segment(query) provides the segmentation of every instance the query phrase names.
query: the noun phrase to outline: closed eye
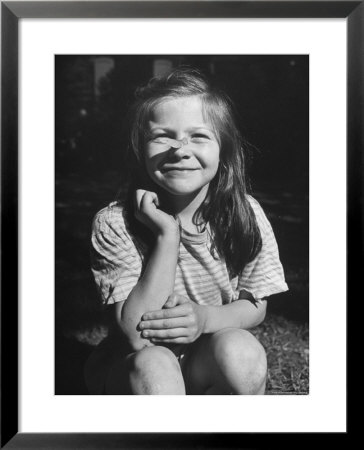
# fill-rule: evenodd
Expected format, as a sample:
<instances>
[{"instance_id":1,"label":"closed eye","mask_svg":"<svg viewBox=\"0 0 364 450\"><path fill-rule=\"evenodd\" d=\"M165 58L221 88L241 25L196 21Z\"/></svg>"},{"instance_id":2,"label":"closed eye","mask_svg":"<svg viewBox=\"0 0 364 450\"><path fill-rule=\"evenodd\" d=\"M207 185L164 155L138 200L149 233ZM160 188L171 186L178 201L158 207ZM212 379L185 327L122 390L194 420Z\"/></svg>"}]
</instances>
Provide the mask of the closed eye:
<instances>
[{"instance_id":1,"label":"closed eye","mask_svg":"<svg viewBox=\"0 0 364 450\"><path fill-rule=\"evenodd\" d=\"M198 133L191 135L191 140L195 142L202 142L208 140L210 140L210 137L207 135L199 133Z\"/></svg>"},{"instance_id":2,"label":"closed eye","mask_svg":"<svg viewBox=\"0 0 364 450\"><path fill-rule=\"evenodd\" d=\"M158 142L165 142L165 140L170 138L168 134L163 133L162 135L162 133L157 135L152 136L151 141Z\"/></svg>"}]
</instances>

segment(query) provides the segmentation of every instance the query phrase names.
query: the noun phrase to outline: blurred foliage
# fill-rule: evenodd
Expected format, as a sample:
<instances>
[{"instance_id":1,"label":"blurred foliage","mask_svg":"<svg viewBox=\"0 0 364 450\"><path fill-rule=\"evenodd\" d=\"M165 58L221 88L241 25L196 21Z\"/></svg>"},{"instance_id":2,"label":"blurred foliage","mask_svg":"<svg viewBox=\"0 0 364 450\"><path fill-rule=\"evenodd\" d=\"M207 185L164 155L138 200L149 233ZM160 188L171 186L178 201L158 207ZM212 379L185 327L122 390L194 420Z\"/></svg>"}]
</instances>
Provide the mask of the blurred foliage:
<instances>
[{"instance_id":1,"label":"blurred foliage","mask_svg":"<svg viewBox=\"0 0 364 450\"><path fill-rule=\"evenodd\" d=\"M206 74L213 83L224 90L233 100L236 107L239 128L246 140L252 144L251 164L250 171L255 186L266 185L280 187L284 190L303 192L308 192L308 57L300 55L242 56L235 55L217 56L181 55L162 55L166 59L170 59L174 66L185 65L196 67ZM125 171L126 125L127 111L133 99L135 89L153 75L153 63L159 55L137 56L113 55L114 68L95 85L94 66L97 56L56 56L56 151L58 171L81 170L86 166L90 172L117 167Z\"/></svg>"}]
</instances>

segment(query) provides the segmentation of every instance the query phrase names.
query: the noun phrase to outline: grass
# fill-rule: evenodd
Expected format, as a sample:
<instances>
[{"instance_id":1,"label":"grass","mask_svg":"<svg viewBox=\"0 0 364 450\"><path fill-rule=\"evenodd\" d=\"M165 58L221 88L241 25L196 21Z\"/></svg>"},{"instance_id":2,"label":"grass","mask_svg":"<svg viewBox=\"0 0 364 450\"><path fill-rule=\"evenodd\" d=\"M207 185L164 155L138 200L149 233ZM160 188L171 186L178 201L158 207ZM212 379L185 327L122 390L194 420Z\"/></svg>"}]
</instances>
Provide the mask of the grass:
<instances>
[{"instance_id":1,"label":"grass","mask_svg":"<svg viewBox=\"0 0 364 450\"><path fill-rule=\"evenodd\" d=\"M82 376L83 363L92 349L108 333L100 317L100 312L89 266L89 240L92 216L111 200L118 186L118 178L116 172L105 172L97 176L93 173L80 175L63 172L56 177L56 373L56 394L86 394ZM266 212L273 226L279 245L281 257L290 289L289 293L279 294L269 299L267 317L261 325L252 331L266 349L269 369L267 387L267 395L309 394L309 338L308 315L308 234L307 199L292 194L261 191L256 195Z\"/></svg>"},{"instance_id":2,"label":"grass","mask_svg":"<svg viewBox=\"0 0 364 450\"><path fill-rule=\"evenodd\" d=\"M300 324L289 320L281 316L272 315L268 315L263 323L252 332L262 344L266 350L268 362L267 394L271 395L280 394L308 394L309 390L309 332L307 323Z\"/></svg>"}]
</instances>

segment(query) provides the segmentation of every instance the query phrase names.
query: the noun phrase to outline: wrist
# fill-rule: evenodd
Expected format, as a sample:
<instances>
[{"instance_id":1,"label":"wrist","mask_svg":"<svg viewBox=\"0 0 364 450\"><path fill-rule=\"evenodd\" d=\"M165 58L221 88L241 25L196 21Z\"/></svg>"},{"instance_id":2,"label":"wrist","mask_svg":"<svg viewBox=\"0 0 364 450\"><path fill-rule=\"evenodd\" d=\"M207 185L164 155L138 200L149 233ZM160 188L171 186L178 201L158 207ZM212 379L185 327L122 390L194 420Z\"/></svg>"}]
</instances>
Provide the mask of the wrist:
<instances>
[{"instance_id":1,"label":"wrist","mask_svg":"<svg viewBox=\"0 0 364 450\"><path fill-rule=\"evenodd\" d=\"M171 227L167 229L163 230L160 231L157 235L157 239L159 240L166 241L171 243L178 243L179 245L180 239L180 232L177 223L175 228Z\"/></svg>"},{"instance_id":2,"label":"wrist","mask_svg":"<svg viewBox=\"0 0 364 450\"><path fill-rule=\"evenodd\" d=\"M200 320L200 326L201 334L205 334L209 332L208 329L208 320L209 306L199 305L197 305L199 318Z\"/></svg>"},{"instance_id":3,"label":"wrist","mask_svg":"<svg viewBox=\"0 0 364 450\"><path fill-rule=\"evenodd\" d=\"M208 334L213 333L221 329L220 324L221 317L220 316L220 310L221 306L203 306L204 311L203 332L204 334Z\"/></svg>"}]
</instances>

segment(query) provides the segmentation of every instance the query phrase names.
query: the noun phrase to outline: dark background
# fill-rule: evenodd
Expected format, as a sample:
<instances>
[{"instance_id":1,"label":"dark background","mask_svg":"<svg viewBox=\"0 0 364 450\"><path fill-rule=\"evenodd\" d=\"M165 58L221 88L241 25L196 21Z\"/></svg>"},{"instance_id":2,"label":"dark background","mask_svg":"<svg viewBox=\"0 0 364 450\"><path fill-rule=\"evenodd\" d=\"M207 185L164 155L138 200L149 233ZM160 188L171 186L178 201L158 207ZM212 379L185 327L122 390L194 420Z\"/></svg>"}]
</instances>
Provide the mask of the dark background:
<instances>
[{"instance_id":1,"label":"dark background","mask_svg":"<svg viewBox=\"0 0 364 450\"><path fill-rule=\"evenodd\" d=\"M56 369L55 394L86 394L82 373L84 360L93 348L107 333L107 327L97 296L89 265L89 244L92 219L96 212L113 200L123 181L127 167L123 158L125 149L125 117L136 87L145 82L153 75L163 73L176 66L187 65L200 69L232 98L236 107L239 127L246 140L250 143L249 170L253 195L259 200L272 224L279 246L281 259L290 291L270 297L266 321L254 332L267 348L270 371L267 390L272 393L308 393L308 263L309 111L309 56L299 55L246 56L232 55L211 56L163 55L134 56L108 55L58 55L55 60L56 139L55 143L56 169L56 297Z\"/></svg>"}]
</instances>

